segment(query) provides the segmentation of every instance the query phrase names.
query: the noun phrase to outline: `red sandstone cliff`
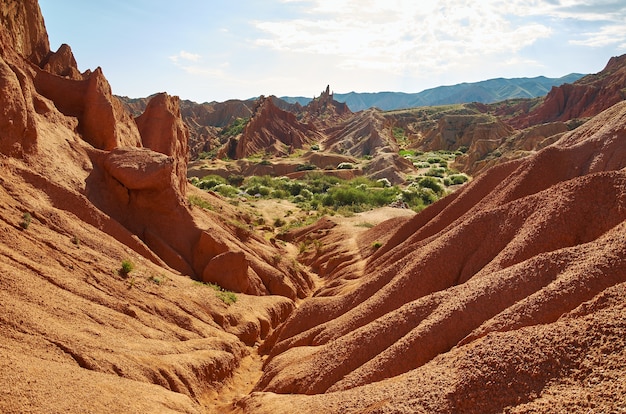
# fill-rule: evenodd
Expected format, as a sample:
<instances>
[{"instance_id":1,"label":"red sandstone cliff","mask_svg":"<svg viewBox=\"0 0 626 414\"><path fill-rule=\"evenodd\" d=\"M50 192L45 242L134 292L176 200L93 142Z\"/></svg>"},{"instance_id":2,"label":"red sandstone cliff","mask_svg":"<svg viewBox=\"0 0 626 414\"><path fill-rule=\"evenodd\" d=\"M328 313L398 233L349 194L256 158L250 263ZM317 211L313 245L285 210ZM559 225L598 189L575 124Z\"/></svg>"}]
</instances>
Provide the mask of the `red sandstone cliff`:
<instances>
[{"instance_id":1,"label":"red sandstone cliff","mask_svg":"<svg viewBox=\"0 0 626 414\"><path fill-rule=\"evenodd\" d=\"M618 57L612 57L602 71L596 74L586 76L572 84L566 84L552 89L541 104L530 112L522 114L509 120L509 124L516 128L523 128L542 123L557 121L566 121L577 118L591 117L619 102L626 99L626 54Z\"/></svg>"}]
</instances>

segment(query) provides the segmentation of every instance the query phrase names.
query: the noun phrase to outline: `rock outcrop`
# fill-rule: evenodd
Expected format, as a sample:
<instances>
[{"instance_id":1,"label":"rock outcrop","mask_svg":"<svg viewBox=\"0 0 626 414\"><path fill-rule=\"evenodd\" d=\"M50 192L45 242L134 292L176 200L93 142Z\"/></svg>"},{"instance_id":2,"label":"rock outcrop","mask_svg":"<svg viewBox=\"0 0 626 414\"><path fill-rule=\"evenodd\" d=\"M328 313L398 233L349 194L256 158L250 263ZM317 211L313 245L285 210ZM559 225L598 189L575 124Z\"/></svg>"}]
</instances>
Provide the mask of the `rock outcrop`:
<instances>
[{"instance_id":1,"label":"rock outcrop","mask_svg":"<svg viewBox=\"0 0 626 414\"><path fill-rule=\"evenodd\" d=\"M229 151L227 155L231 155L237 159L260 153L264 154L281 156L288 155L310 143L316 141L320 135L312 124L306 124L299 122L293 113L281 110L274 104L272 98L261 97L257 102L254 113L234 147L234 151Z\"/></svg>"},{"instance_id":2,"label":"rock outcrop","mask_svg":"<svg viewBox=\"0 0 626 414\"><path fill-rule=\"evenodd\" d=\"M542 123L558 121L566 121L578 118L586 118L594 116L626 98L626 54L618 57L612 57L602 71L596 74L586 76L571 84L566 84L553 88L544 99L543 103L528 113L524 113L511 119L507 122L516 128L524 128Z\"/></svg>"},{"instance_id":3,"label":"rock outcrop","mask_svg":"<svg viewBox=\"0 0 626 414\"><path fill-rule=\"evenodd\" d=\"M333 94L330 90L330 86L326 86L328 87L321 93L319 97L312 99L302 110L302 111L306 119L319 125L318 126L328 125L335 122L345 116L353 113L346 104L335 100Z\"/></svg>"},{"instance_id":4,"label":"rock outcrop","mask_svg":"<svg viewBox=\"0 0 626 414\"><path fill-rule=\"evenodd\" d=\"M32 63L38 65L49 55L50 49L48 37L39 5L36 1L28 0L24 1L16 0L4 0L0 14L0 25L3 29L0 35L0 43L3 55L8 54L10 50L30 61Z\"/></svg>"},{"instance_id":5,"label":"rock outcrop","mask_svg":"<svg viewBox=\"0 0 626 414\"><path fill-rule=\"evenodd\" d=\"M187 178L187 164L189 160L189 151L188 147L189 135L187 127L183 121L181 115L178 97L172 97L164 93L152 97L142 115L135 119L142 139L143 146L152 150L172 157L174 161L175 186L179 189L182 195L186 194Z\"/></svg>"}]
</instances>

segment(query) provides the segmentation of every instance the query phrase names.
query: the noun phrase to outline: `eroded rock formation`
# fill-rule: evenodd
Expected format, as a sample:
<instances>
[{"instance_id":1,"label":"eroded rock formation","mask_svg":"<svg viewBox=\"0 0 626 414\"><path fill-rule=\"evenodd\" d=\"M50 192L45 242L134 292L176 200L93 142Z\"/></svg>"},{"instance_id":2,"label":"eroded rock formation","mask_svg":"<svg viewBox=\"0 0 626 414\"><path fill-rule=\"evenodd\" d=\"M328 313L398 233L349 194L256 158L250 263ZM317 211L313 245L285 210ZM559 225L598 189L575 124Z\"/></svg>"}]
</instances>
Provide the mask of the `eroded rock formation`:
<instances>
[{"instance_id":1,"label":"eroded rock formation","mask_svg":"<svg viewBox=\"0 0 626 414\"><path fill-rule=\"evenodd\" d=\"M270 356L257 389L268 393L256 393L246 399L247 412L287 412L286 406L296 404L303 412L316 412L323 407L330 412L361 411L376 405L380 410L397 412L436 411L500 411L507 407L545 407L545 401L568 401L581 408L593 399L603 406L622 400L618 367L624 362L624 338L618 339L626 329L623 300L616 300L626 285L625 229L626 217L626 129L626 102L616 105L533 156L491 168L462 191L438 203L411 219L400 219L368 231L362 240L383 240L382 247L373 251L367 242L357 242L366 261L338 268L327 277L347 287L358 273L361 282L354 288L308 301L296 311L267 346ZM556 386L584 382L595 375L596 370L604 370L614 392L577 399ZM276 394L320 394L306 399ZM493 349L498 358L487 357L494 346L505 346L506 352ZM601 343L613 343L600 358ZM321 243L334 236L322 232ZM597 355L590 367L587 355Z\"/></svg>"},{"instance_id":2,"label":"eroded rock formation","mask_svg":"<svg viewBox=\"0 0 626 414\"><path fill-rule=\"evenodd\" d=\"M306 144L314 142L319 134L313 124L304 124L298 121L293 113L281 110L274 104L272 99L262 97L258 101L252 117L246 126L234 149L233 158L242 158L259 153L271 155L288 155L301 148Z\"/></svg>"}]
</instances>

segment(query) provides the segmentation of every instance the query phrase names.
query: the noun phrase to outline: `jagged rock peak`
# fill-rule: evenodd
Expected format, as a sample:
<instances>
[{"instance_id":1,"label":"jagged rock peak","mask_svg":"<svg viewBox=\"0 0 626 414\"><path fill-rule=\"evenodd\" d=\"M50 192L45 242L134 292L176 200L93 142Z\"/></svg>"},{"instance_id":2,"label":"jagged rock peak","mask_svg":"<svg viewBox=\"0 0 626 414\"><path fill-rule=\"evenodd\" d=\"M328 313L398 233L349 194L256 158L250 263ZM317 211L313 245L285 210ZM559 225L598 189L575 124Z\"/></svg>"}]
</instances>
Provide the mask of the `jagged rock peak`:
<instances>
[{"instance_id":1,"label":"jagged rock peak","mask_svg":"<svg viewBox=\"0 0 626 414\"><path fill-rule=\"evenodd\" d=\"M352 113L347 105L347 104L334 100L333 94L330 90L330 86L328 84L324 92L322 92L318 98L315 98L305 106L306 111L312 114L320 115L324 113L329 113L332 115L339 115L339 116Z\"/></svg>"}]
</instances>

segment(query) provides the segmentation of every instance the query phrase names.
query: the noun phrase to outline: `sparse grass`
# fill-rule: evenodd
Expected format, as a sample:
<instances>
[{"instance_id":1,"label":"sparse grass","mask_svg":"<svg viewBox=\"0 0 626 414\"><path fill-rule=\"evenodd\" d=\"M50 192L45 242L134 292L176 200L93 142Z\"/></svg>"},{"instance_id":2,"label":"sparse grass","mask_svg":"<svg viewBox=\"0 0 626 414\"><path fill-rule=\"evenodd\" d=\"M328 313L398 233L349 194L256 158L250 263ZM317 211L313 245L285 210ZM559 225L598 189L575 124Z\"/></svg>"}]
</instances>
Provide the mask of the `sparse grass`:
<instances>
[{"instance_id":1,"label":"sparse grass","mask_svg":"<svg viewBox=\"0 0 626 414\"><path fill-rule=\"evenodd\" d=\"M282 260L282 255L278 253L277 253L272 256L272 262L274 265L278 265Z\"/></svg>"},{"instance_id":2,"label":"sparse grass","mask_svg":"<svg viewBox=\"0 0 626 414\"><path fill-rule=\"evenodd\" d=\"M162 274L163 275L158 276L155 276L153 275L148 278L149 281L159 286L161 286L163 285L167 282L168 278L167 276Z\"/></svg>"},{"instance_id":3,"label":"sparse grass","mask_svg":"<svg viewBox=\"0 0 626 414\"><path fill-rule=\"evenodd\" d=\"M123 259L121 263L121 268L120 266L119 272L123 277L127 277L131 271L132 272L134 269L134 263L129 259Z\"/></svg>"},{"instance_id":4,"label":"sparse grass","mask_svg":"<svg viewBox=\"0 0 626 414\"><path fill-rule=\"evenodd\" d=\"M374 227L375 225L371 223L365 222L361 222L363 223L359 223L355 224L356 227L360 227L369 228L367 229Z\"/></svg>"},{"instance_id":5,"label":"sparse grass","mask_svg":"<svg viewBox=\"0 0 626 414\"><path fill-rule=\"evenodd\" d=\"M31 224L32 218L31 214L27 212L24 212L22 216L22 220L20 223L20 227L25 230L29 228L30 224Z\"/></svg>"},{"instance_id":6,"label":"sparse grass","mask_svg":"<svg viewBox=\"0 0 626 414\"><path fill-rule=\"evenodd\" d=\"M228 306L235 303L238 299L235 293L224 289L220 286L214 283L198 281L195 281L194 284L201 286L205 286L210 288L214 290L215 296Z\"/></svg>"},{"instance_id":7,"label":"sparse grass","mask_svg":"<svg viewBox=\"0 0 626 414\"><path fill-rule=\"evenodd\" d=\"M213 208L210 203L203 199L203 198L196 195L190 195L188 198L190 205L199 207L206 210L213 210Z\"/></svg>"}]
</instances>

